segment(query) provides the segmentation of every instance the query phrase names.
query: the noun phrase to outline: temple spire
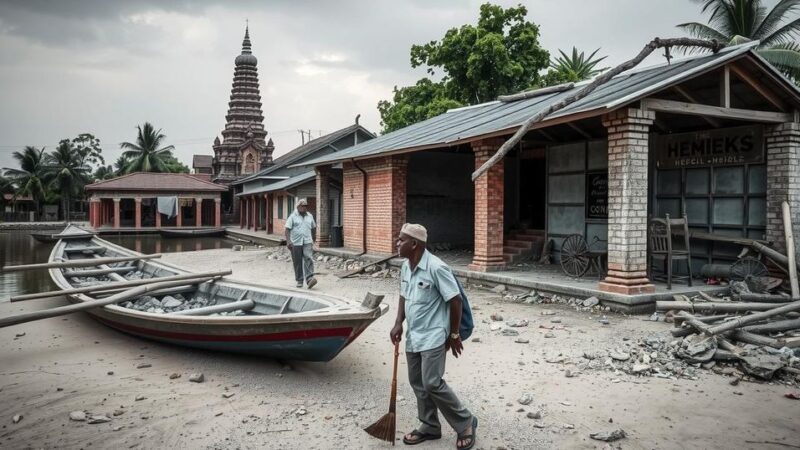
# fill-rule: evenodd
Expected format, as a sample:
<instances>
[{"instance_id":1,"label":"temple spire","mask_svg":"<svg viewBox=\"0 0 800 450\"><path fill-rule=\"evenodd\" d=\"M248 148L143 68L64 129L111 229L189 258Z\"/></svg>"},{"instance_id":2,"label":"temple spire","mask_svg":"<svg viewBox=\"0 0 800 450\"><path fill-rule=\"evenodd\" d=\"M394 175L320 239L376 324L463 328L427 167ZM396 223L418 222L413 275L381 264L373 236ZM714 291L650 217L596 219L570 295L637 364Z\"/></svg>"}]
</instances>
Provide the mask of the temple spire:
<instances>
[{"instance_id":1,"label":"temple spire","mask_svg":"<svg viewBox=\"0 0 800 450\"><path fill-rule=\"evenodd\" d=\"M251 54L251 44L249 34L249 24L246 25L246 30L242 46L242 54Z\"/></svg>"}]
</instances>

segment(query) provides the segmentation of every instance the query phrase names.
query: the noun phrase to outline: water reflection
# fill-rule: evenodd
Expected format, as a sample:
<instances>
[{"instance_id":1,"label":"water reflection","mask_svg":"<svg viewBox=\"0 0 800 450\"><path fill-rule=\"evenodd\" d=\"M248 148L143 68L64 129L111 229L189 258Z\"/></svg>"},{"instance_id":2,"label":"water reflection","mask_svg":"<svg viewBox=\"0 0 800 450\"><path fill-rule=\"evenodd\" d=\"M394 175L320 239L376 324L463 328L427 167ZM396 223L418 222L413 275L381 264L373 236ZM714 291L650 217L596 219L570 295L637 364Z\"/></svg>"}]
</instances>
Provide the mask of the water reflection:
<instances>
[{"instance_id":1,"label":"water reflection","mask_svg":"<svg viewBox=\"0 0 800 450\"><path fill-rule=\"evenodd\" d=\"M140 235L104 236L103 239L142 253L165 253L211 249L230 248L238 242L223 238L202 237L192 238L163 238L158 235ZM0 264L4 266L8 265L41 263L47 261L54 244L38 242L30 236L29 232L23 231L13 231L9 232L0 232ZM46 270L31 271L8 273L0 273L0 302L8 301L9 297L18 295L53 290L57 289Z\"/></svg>"}]
</instances>

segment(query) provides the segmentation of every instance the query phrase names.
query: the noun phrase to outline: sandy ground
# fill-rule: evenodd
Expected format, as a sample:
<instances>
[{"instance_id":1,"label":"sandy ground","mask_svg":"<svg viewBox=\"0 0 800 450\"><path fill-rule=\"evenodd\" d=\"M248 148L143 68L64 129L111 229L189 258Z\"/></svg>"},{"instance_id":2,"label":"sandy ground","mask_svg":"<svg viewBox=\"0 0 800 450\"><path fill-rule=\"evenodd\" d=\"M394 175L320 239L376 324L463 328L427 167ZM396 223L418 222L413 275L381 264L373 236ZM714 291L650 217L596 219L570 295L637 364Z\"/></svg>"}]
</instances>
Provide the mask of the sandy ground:
<instances>
[{"instance_id":1,"label":"sandy ground","mask_svg":"<svg viewBox=\"0 0 800 450\"><path fill-rule=\"evenodd\" d=\"M387 412L392 348L387 337L397 309L397 280L366 277L340 281L323 267L317 290L360 299L366 291L385 294L392 309L331 363L286 362L185 349L137 339L102 326L83 313L0 329L0 448L232 448L389 448L361 430ZM629 437L612 445L624 448L788 448L772 444L748 443L770 441L800 446L800 402L782 398L789 388L779 385L747 383L731 386L729 378L701 370L697 380L644 378L614 372L584 372L570 379L564 376L569 366L546 363L546 355L613 349L626 337L634 340L652 333L666 333L670 325L644 321L642 317L609 316L611 325L599 325L596 316L555 305L529 305L504 302L496 293L471 288L470 294L478 324L475 334L482 342L469 342L461 359L449 358L446 378L479 419L477 448L602 448L607 444L589 439L589 433L623 428ZM210 250L166 255L165 260L193 269L233 268L235 278L291 287L293 283L289 263L266 259L266 250L252 251ZM416 425L416 408L401 356L397 439ZM491 331L485 321L495 312L507 319L529 319L530 327L520 329L530 344L515 344L514 339ZM61 298L0 305L0 315L64 304ZM92 425L69 420L69 412L77 410L108 414L112 422ZM538 325L552 322L543 312L554 310L564 326L547 340ZM426 449L455 448L455 434L446 427L443 439L419 445ZM533 395L533 403L523 407L516 400L525 393ZM188 382L190 373L203 372L205 383ZM542 411L541 420L526 418L527 412ZM17 413L23 416L18 424L11 421ZM143 362L152 367L136 369Z\"/></svg>"}]
</instances>

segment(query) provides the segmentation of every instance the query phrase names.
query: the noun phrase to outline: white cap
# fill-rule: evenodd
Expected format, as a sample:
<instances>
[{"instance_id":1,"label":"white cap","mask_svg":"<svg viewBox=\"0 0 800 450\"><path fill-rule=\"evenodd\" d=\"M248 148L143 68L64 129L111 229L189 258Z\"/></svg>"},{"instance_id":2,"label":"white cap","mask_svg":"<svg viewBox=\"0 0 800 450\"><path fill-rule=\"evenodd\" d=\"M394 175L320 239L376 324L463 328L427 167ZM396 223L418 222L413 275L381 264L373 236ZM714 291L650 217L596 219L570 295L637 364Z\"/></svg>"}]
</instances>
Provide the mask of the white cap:
<instances>
[{"instance_id":1,"label":"white cap","mask_svg":"<svg viewBox=\"0 0 800 450\"><path fill-rule=\"evenodd\" d=\"M297 206L307 206L308 204L307 199L305 198L303 198L299 200L298 199Z\"/></svg>"},{"instance_id":2,"label":"white cap","mask_svg":"<svg viewBox=\"0 0 800 450\"><path fill-rule=\"evenodd\" d=\"M405 223L401 229L401 233L405 234L408 236L423 242L427 242L427 231L425 227L419 224Z\"/></svg>"}]
</instances>

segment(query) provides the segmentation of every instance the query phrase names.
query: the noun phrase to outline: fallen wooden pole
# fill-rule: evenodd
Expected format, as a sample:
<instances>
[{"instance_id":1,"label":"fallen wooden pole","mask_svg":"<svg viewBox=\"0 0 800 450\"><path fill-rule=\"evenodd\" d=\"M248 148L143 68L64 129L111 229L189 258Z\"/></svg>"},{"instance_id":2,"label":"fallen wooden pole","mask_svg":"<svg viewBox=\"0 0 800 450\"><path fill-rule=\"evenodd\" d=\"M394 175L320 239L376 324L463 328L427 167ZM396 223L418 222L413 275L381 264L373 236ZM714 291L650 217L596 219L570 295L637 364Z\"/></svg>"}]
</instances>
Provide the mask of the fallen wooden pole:
<instances>
[{"instance_id":1,"label":"fallen wooden pole","mask_svg":"<svg viewBox=\"0 0 800 450\"><path fill-rule=\"evenodd\" d=\"M760 311L767 311L783 305L779 303L736 302L725 303L719 302L715 303L711 302L696 303L675 301L656 301L656 308L659 310L666 310L689 311L693 313L701 312L704 313L729 312Z\"/></svg>"},{"instance_id":2,"label":"fallen wooden pole","mask_svg":"<svg viewBox=\"0 0 800 450\"><path fill-rule=\"evenodd\" d=\"M800 298L800 284L798 284L798 278L796 262L796 249L794 241L790 207L787 201L782 201L782 210L785 240L787 251L789 274L790 278L791 292L793 298Z\"/></svg>"},{"instance_id":3,"label":"fallen wooden pole","mask_svg":"<svg viewBox=\"0 0 800 450\"><path fill-rule=\"evenodd\" d=\"M762 346L767 346L773 348L780 349L786 345L782 339L777 339L759 335L741 330L733 330L727 335L730 337L739 342Z\"/></svg>"},{"instance_id":4,"label":"fallen wooden pole","mask_svg":"<svg viewBox=\"0 0 800 450\"><path fill-rule=\"evenodd\" d=\"M711 327L708 332L712 335L719 334L731 330L742 327L747 324L755 322L778 315L796 311L800 311L800 301L791 303L772 308L762 312L748 315L732 319L723 324ZM773 305L775 304L761 304L759 305Z\"/></svg>"},{"instance_id":5,"label":"fallen wooden pole","mask_svg":"<svg viewBox=\"0 0 800 450\"><path fill-rule=\"evenodd\" d=\"M783 320L762 324L747 326L741 329L745 331L755 333L762 333L779 332L793 330L800 330L800 319L791 319L787 320Z\"/></svg>"},{"instance_id":6,"label":"fallen wooden pole","mask_svg":"<svg viewBox=\"0 0 800 450\"><path fill-rule=\"evenodd\" d=\"M64 271L63 276L68 278L71 277L88 277L92 276L105 275L113 273L125 273L138 270L137 266L125 266L121 267L111 267L98 269L68 270Z\"/></svg>"},{"instance_id":7,"label":"fallen wooden pole","mask_svg":"<svg viewBox=\"0 0 800 450\"><path fill-rule=\"evenodd\" d=\"M11 298L10 301L14 302L51 297L61 295L65 295L104 292L116 289L125 289L131 287L151 284L164 281L175 281L186 280L195 278L199 275L210 276L224 276L232 274L230 269L225 271L210 272L197 274L195 273L185 274L156 278L133 280L122 282L109 283L68 289L16 296Z\"/></svg>"},{"instance_id":8,"label":"fallen wooden pole","mask_svg":"<svg viewBox=\"0 0 800 450\"><path fill-rule=\"evenodd\" d=\"M682 311L677 314L684 319L684 322L698 331L704 334L708 334L709 325L696 318L691 314L685 311Z\"/></svg>"},{"instance_id":9,"label":"fallen wooden pole","mask_svg":"<svg viewBox=\"0 0 800 450\"><path fill-rule=\"evenodd\" d=\"M393 255L365 265L360 267L360 268L345 272L337 274L335 275L339 278L347 278L362 272L368 267L380 264L388 261L400 255L394 254Z\"/></svg>"},{"instance_id":10,"label":"fallen wooden pole","mask_svg":"<svg viewBox=\"0 0 800 450\"><path fill-rule=\"evenodd\" d=\"M704 323L708 323L713 322L727 318L730 315L726 314L720 314L722 315L702 316L698 316L694 318ZM674 323L673 321L675 327L681 327L685 319L685 317L679 313L673 317Z\"/></svg>"},{"instance_id":11,"label":"fallen wooden pole","mask_svg":"<svg viewBox=\"0 0 800 450\"><path fill-rule=\"evenodd\" d=\"M795 301L800 300L800 299L787 297L781 295L767 294L741 293L738 297L741 301L756 302L781 303L787 303Z\"/></svg>"},{"instance_id":12,"label":"fallen wooden pole","mask_svg":"<svg viewBox=\"0 0 800 450\"><path fill-rule=\"evenodd\" d=\"M90 258L57 262L53 262L34 264L10 266L3 267L0 271L5 272L11 272L32 270L57 268L91 267L103 264L109 264L123 262L154 259L163 256L160 254L152 254L150 255L145 255L126 257Z\"/></svg>"},{"instance_id":13,"label":"fallen wooden pole","mask_svg":"<svg viewBox=\"0 0 800 450\"><path fill-rule=\"evenodd\" d=\"M787 267L788 269L789 263L788 257L773 249L759 242L755 241L749 244L753 249L763 254L775 262Z\"/></svg>"},{"instance_id":14,"label":"fallen wooden pole","mask_svg":"<svg viewBox=\"0 0 800 450\"><path fill-rule=\"evenodd\" d=\"M218 305L213 305L204 307L172 312L169 315L184 315L188 316L201 315L209 315L215 313L228 312L238 310L242 310L244 311L253 309L255 306L255 302L251 299L248 299L240 301L226 303Z\"/></svg>"},{"instance_id":15,"label":"fallen wooden pole","mask_svg":"<svg viewBox=\"0 0 800 450\"><path fill-rule=\"evenodd\" d=\"M44 310L19 314L3 318L0 318L0 328L23 323L64 315L114 304L154 291L171 287L185 284L189 281L196 283L204 282L210 279L219 277L219 275L200 274L196 274L195 278L190 280L168 281L134 287L106 298L93 300Z\"/></svg>"}]
</instances>

